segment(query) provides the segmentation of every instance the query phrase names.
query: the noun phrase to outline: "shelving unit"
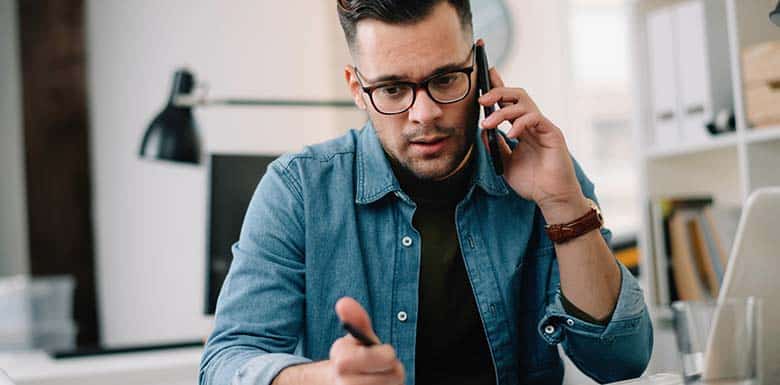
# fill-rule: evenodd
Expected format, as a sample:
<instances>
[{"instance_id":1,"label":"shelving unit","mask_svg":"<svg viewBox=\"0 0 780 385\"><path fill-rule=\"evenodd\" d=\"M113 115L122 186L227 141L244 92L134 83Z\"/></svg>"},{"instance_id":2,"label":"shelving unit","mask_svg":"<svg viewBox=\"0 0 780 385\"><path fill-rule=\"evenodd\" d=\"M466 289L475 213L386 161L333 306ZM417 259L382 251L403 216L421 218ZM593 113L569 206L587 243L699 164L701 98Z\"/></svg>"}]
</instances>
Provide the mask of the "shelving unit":
<instances>
[{"instance_id":1,"label":"shelving unit","mask_svg":"<svg viewBox=\"0 0 780 385\"><path fill-rule=\"evenodd\" d=\"M757 130L754 129L747 133L746 140L749 143L756 143L776 141L780 141L780 126L775 126L777 127L764 128Z\"/></svg>"},{"instance_id":2,"label":"shelving unit","mask_svg":"<svg viewBox=\"0 0 780 385\"><path fill-rule=\"evenodd\" d=\"M780 39L780 29L769 21L768 13L776 4L776 0L703 0L709 2L723 2L726 11L721 22L727 26L727 35L728 55L730 79L721 79L730 84L736 123L736 132L709 137L693 143L680 141L672 145L658 146L653 144L655 120L653 109L653 80L651 76L651 61L647 29L647 17L649 13L664 7L673 7L687 0L634 0L631 5L632 29L633 71L636 87L634 96L639 105L634 118L634 136L638 151L636 155L639 166L642 215L639 238L641 253L641 279L649 304L655 305L662 304L656 285L655 256L652 251L652 224L648 206L651 200L662 197L690 195L711 195L716 203L729 206L741 206L753 190L762 187L780 185L780 125L760 128L750 127L745 114L741 59L741 53L744 48L758 43ZM706 36L711 40L718 37ZM665 313L662 307L658 312Z\"/></svg>"},{"instance_id":3,"label":"shelving unit","mask_svg":"<svg viewBox=\"0 0 780 385\"><path fill-rule=\"evenodd\" d=\"M660 159L664 158L698 153L725 148L735 147L739 141L736 133L732 132L715 136L709 141L701 143L690 143L673 146L650 146L645 152L645 156L650 159Z\"/></svg>"},{"instance_id":4,"label":"shelving unit","mask_svg":"<svg viewBox=\"0 0 780 385\"><path fill-rule=\"evenodd\" d=\"M742 48L763 42L780 39L780 30L768 20L768 13L776 4L776 0L706 0L706 6L722 6L716 21L726 25L727 34L704 35L706 39L728 45L728 79L721 80L730 85L726 90L730 95L735 115L736 132L701 138L694 143L681 141L664 146L654 145L654 124L659 115L653 112L653 86L651 75L651 60L647 32L647 14L663 7L673 7L687 0L631 0L630 42L633 65L634 100L638 102L633 121L636 161L638 165L641 215L639 228L640 266L640 280L653 316L656 340L654 351L661 353L653 355L647 373L672 372L680 370L676 355L670 353L676 350L674 335L671 325L671 310L668 304L668 289L658 285L669 280L659 280L656 269L658 258L653 252L653 226L650 209L651 200L664 197L695 195L711 195L717 205L741 207L752 191L765 186L780 185L780 126L753 128L748 124L745 112L741 59ZM713 99L723 95L713 95Z\"/></svg>"}]
</instances>

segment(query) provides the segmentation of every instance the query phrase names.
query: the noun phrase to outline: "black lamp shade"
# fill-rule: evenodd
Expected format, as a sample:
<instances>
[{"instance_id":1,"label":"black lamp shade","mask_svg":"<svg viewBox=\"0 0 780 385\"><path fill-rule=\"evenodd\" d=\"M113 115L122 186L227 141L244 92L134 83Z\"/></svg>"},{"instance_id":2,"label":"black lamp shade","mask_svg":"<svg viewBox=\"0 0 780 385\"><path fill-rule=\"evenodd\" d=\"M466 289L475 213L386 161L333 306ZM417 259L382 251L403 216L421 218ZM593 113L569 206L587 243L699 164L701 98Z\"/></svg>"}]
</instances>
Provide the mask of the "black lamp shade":
<instances>
[{"instance_id":1,"label":"black lamp shade","mask_svg":"<svg viewBox=\"0 0 780 385\"><path fill-rule=\"evenodd\" d=\"M194 76L188 70L178 70L175 74L170 97L166 106L153 120L145 132L139 153L140 157L144 158L173 161L197 164L200 162L200 145L195 122L192 112L192 108L188 106L175 106L174 101L176 96L190 93L194 85Z\"/></svg>"},{"instance_id":2,"label":"black lamp shade","mask_svg":"<svg viewBox=\"0 0 780 385\"><path fill-rule=\"evenodd\" d=\"M775 9L775 10L770 13L770 19L773 23L779 27L780 27L780 1L778 1L778 3Z\"/></svg>"}]
</instances>

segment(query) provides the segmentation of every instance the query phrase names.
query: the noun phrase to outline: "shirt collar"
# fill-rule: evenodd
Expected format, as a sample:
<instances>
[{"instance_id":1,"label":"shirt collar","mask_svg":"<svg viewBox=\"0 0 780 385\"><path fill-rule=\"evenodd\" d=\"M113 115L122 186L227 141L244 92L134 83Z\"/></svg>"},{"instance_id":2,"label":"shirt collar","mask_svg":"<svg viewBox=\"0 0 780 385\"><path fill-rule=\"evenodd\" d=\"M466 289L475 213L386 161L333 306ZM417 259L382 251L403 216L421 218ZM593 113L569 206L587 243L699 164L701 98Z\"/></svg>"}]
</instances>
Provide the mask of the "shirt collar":
<instances>
[{"instance_id":1,"label":"shirt collar","mask_svg":"<svg viewBox=\"0 0 780 385\"><path fill-rule=\"evenodd\" d=\"M401 190L400 185L391 168L372 123L369 120L361 131L358 140L356 159L357 176L355 204L369 204L377 201L389 193ZM495 174L490 156L481 141L480 130L477 130L475 140L476 170L471 184L478 186L491 195L506 195L509 191L502 177Z\"/></svg>"},{"instance_id":2,"label":"shirt collar","mask_svg":"<svg viewBox=\"0 0 780 385\"><path fill-rule=\"evenodd\" d=\"M481 137L481 133L482 129L477 129L475 138L477 161L476 167L477 169L474 177L473 184L479 186L487 193L491 195L500 196L508 194L509 190L502 176L496 175L491 157L486 147L483 143ZM502 131L497 131L498 134L503 136ZM504 140L508 140L504 135Z\"/></svg>"}]
</instances>

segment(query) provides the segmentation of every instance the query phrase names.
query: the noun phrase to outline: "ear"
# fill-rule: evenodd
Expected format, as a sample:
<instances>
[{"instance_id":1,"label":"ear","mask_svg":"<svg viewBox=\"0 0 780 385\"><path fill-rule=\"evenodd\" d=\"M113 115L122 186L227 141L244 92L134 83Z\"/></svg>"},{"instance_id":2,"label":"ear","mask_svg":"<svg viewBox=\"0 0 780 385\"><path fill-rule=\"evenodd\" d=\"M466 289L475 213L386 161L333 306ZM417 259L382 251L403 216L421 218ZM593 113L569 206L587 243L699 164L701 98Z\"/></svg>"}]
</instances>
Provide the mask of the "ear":
<instances>
[{"instance_id":1,"label":"ear","mask_svg":"<svg viewBox=\"0 0 780 385\"><path fill-rule=\"evenodd\" d=\"M359 109L366 111L366 102L364 98L364 93L358 80L357 75L354 68L350 65L346 65L344 69L345 80L353 98L354 102Z\"/></svg>"}]
</instances>

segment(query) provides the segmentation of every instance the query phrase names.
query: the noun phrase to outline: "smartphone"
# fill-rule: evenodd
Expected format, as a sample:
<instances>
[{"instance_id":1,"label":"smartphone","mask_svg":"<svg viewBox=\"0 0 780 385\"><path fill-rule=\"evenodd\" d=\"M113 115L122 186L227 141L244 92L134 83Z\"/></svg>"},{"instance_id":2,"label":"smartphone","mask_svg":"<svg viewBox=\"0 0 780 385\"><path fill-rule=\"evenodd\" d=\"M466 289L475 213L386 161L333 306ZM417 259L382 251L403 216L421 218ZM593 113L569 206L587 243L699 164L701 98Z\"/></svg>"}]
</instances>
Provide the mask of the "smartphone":
<instances>
[{"instance_id":1,"label":"smartphone","mask_svg":"<svg viewBox=\"0 0 780 385\"><path fill-rule=\"evenodd\" d=\"M478 44L475 48L477 67L477 80L479 92L479 96L486 94L491 89L489 77L489 67L485 47ZM497 132L498 128L494 129L488 129L487 132L489 151L496 175L503 175L503 165L498 146ZM487 118L495 110L494 106L482 106L484 118Z\"/></svg>"}]
</instances>

